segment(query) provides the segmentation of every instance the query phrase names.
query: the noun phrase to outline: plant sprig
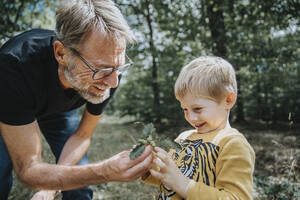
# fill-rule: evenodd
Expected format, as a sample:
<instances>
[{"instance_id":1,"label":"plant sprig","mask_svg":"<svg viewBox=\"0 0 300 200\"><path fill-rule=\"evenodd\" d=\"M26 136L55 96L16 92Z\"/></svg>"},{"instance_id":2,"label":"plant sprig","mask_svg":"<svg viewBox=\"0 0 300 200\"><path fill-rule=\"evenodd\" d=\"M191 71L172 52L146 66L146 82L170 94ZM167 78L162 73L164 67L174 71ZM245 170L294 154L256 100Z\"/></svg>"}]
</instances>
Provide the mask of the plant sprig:
<instances>
[{"instance_id":1,"label":"plant sprig","mask_svg":"<svg viewBox=\"0 0 300 200\"><path fill-rule=\"evenodd\" d=\"M156 132L156 129L152 123L145 125L142 132L143 132L143 138L138 139L138 143L130 153L130 159L132 160L138 157L144 152L145 148L146 145L150 145L153 147L157 146L156 145L154 139L153 141L153 136Z\"/></svg>"}]
</instances>

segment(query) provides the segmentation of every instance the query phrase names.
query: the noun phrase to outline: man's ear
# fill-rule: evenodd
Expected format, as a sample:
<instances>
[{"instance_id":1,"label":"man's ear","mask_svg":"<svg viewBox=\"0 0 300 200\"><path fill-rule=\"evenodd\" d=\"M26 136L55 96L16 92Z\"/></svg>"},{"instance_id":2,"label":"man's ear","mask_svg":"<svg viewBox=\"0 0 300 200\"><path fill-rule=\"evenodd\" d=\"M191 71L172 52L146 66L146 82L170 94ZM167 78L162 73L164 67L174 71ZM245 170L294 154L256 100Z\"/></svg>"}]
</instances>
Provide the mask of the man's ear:
<instances>
[{"instance_id":1,"label":"man's ear","mask_svg":"<svg viewBox=\"0 0 300 200\"><path fill-rule=\"evenodd\" d=\"M225 108L229 110L230 109L233 107L236 101L236 94L232 92L230 92L230 94L229 92L225 98L225 104L226 102Z\"/></svg>"},{"instance_id":2,"label":"man's ear","mask_svg":"<svg viewBox=\"0 0 300 200\"><path fill-rule=\"evenodd\" d=\"M54 49L54 55L56 59L59 64L59 65L66 66L67 66L68 63L67 62L66 48L60 41L56 40L53 45Z\"/></svg>"}]
</instances>

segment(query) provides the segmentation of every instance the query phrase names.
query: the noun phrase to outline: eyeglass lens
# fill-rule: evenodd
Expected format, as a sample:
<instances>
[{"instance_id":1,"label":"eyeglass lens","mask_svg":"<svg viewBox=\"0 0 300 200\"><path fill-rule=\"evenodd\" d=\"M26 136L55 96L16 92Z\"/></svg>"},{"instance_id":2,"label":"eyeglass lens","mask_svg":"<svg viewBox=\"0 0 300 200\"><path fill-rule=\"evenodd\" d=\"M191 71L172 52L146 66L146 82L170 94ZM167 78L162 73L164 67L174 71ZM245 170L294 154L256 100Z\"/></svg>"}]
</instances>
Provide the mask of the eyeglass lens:
<instances>
[{"instance_id":1,"label":"eyeglass lens","mask_svg":"<svg viewBox=\"0 0 300 200\"><path fill-rule=\"evenodd\" d=\"M108 70L104 71L98 71L94 73L93 78L96 79L100 79L110 75L113 71L113 68L110 69L110 67Z\"/></svg>"},{"instance_id":2,"label":"eyeglass lens","mask_svg":"<svg viewBox=\"0 0 300 200\"><path fill-rule=\"evenodd\" d=\"M117 73L118 75L126 71L128 68L130 64L127 64L118 68L106 68L105 71L101 71L103 70L95 72L95 74L93 76L94 79L100 79L110 75L112 73L114 72L112 71L117 71Z\"/></svg>"}]
</instances>

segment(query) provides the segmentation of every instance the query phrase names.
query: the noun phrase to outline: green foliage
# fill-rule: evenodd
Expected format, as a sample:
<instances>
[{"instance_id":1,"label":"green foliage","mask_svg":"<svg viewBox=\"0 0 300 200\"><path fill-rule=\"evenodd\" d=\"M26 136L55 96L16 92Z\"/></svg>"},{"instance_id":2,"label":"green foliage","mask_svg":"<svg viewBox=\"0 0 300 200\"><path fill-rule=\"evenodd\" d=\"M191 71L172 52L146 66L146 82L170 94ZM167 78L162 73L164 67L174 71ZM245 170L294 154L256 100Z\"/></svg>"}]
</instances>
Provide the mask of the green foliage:
<instances>
[{"instance_id":1,"label":"green foliage","mask_svg":"<svg viewBox=\"0 0 300 200\"><path fill-rule=\"evenodd\" d=\"M129 0L125 1L117 1L128 20L130 25L137 34L137 44L128 50L135 63L135 69L128 73L126 77L126 82L121 88L113 107L123 115L131 115L142 121L155 121L158 117L163 125L183 122L183 116L178 103L173 94L174 83L182 66L198 56L214 54L224 57L230 61L236 69L239 88L238 102L232 114L232 119L239 120L257 120L275 124L279 121L286 121L290 111L295 121L299 121L300 113L300 84L299 43L300 39L299 28L299 12L297 8L297 1L290 0L284 1L277 0L267 1L240 1L180 0L168 1ZM159 106L155 105L156 95L152 84L158 84ZM152 24L146 24L150 17ZM153 77L153 70L158 75Z\"/></svg>"},{"instance_id":2,"label":"green foliage","mask_svg":"<svg viewBox=\"0 0 300 200\"><path fill-rule=\"evenodd\" d=\"M152 137L153 133L154 135L156 131L156 129L152 123L145 125L143 131L143 133L144 137L149 138L147 137Z\"/></svg>"},{"instance_id":3,"label":"green foliage","mask_svg":"<svg viewBox=\"0 0 300 200\"><path fill-rule=\"evenodd\" d=\"M138 139L138 143L133 149L130 154L130 159L132 159L132 160L136 158L142 154L144 152L146 144L147 145L151 145L154 147L155 147L155 143L153 139L154 135L155 133L156 135L156 129L152 123L145 125L142 132L143 134L143 138Z\"/></svg>"},{"instance_id":4,"label":"green foliage","mask_svg":"<svg viewBox=\"0 0 300 200\"><path fill-rule=\"evenodd\" d=\"M256 191L261 199L272 200L272 199L281 200L296 200L300 198L300 185L296 183L293 183L283 178L270 177L264 176L257 176L254 178L254 182L256 189Z\"/></svg>"},{"instance_id":5,"label":"green foliage","mask_svg":"<svg viewBox=\"0 0 300 200\"><path fill-rule=\"evenodd\" d=\"M38 28L53 29L55 22L55 11L54 11L57 6L56 0L16 0L12 1L8 0L0 1L0 16L1 14L0 23L0 45L13 36L18 33L28 30L32 28Z\"/></svg>"},{"instance_id":6,"label":"green foliage","mask_svg":"<svg viewBox=\"0 0 300 200\"><path fill-rule=\"evenodd\" d=\"M239 88L239 92L237 105L233 112L232 119L241 120L257 120L275 124L279 121L287 121L287 117L290 112L295 123L299 121L300 115L300 82L299 43L300 39L299 28L299 4L296 0L246 1L241 0L233 2L202 0L179 0L169 1L127 0L117 2L137 36L137 43L129 49L129 54L135 62L135 67L124 77L125 81L118 92L110 111L111 113L117 111L122 116L128 115L133 116L142 121L151 121L166 125L171 125L175 123L183 123L184 119L178 103L174 96L173 91L174 84L181 68L191 60L201 55L214 54L223 56L229 60L236 69ZM44 28L53 29L55 22L54 18L57 1L43 0L19 0L9 1L5 0L0 2L0 44L19 32L33 28Z\"/></svg>"}]
</instances>

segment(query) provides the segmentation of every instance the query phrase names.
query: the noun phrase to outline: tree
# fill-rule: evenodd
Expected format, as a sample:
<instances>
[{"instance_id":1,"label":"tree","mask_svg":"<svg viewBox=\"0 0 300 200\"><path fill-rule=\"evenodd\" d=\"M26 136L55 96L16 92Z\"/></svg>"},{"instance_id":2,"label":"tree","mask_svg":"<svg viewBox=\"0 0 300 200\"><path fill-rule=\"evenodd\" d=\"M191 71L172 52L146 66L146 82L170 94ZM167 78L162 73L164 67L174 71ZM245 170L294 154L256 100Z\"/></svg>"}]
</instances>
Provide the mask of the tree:
<instances>
[{"instance_id":1,"label":"tree","mask_svg":"<svg viewBox=\"0 0 300 200\"><path fill-rule=\"evenodd\" d=\"M0 23L0 45L4 43L8 39L16 34L29 29L34 28L49 28L53 29L55 21L55 12L54 10L57 5L55 0L54 1L46 0L2 0L0 3L0 16L1 14Z\"/></svg>"},{"instance_id":2,"label":"tree","mask_svg":"<svg viewBox=\"0 0 300 200\"><path fill-rule=\"evenodd\" d=\"M150 1L137 0L128 1L121 6L130 24L138 34L138 44L130 52L136 62L136 68L133 78L128 76L124 87L128 89L118 91L126 98L116 101L116 108L124 115L128 114L137 116L142 120L152 120L159 116L163 122L177 121L181 119L178 104L173 94L173 86L181 67L186 64L192 59L199 56L212 54L224 57L230 61L236 69L239 88L239 94L237 106L233 113L233 119L242 121L252 119L276 122L278 120L283 120L288 114L287 109L282 109L287 98L289 98L288 91L294 91L294 86L286 83L298 82L296 76L291 74L299 74L295 62L299 61L297 42L299 35L299 13L296 1L290 0L283 1L277 0L267 1L232 1L192 0L174 0ZM148 89L154 82L158 84L158 100L154 100L157 93ZM299 106L293 94L293 100L289 101L292 108L296 108L298 114ZM160 102L157 107L160 111L159 115L152 113L158 113L152 108L153 102ZM147 13L151 20L151 32L147 17ZM151 70L156 70L156 77L149 73ZM134 102L131 106L123 101ZM295 27L293 32L289 32L290 27ZM126 95L129 89L132 96ZM292 57L286 54L288 52L292 53ZM135 105L143 105L139 109ZM280 48L283 44L287 48Z\"/></svg>"}]
</instances>

